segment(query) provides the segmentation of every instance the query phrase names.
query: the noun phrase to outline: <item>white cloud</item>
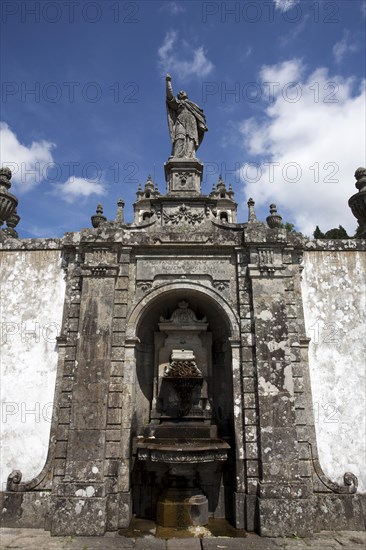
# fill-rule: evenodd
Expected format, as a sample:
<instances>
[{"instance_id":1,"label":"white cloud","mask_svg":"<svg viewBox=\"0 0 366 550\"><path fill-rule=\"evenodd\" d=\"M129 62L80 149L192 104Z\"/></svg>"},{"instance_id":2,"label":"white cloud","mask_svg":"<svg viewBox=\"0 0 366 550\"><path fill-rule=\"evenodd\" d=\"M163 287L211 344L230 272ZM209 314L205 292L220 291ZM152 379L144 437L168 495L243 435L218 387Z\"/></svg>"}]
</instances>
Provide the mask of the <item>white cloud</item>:
<instances>
[{"instance_id":1,"label":"white cloud","mask_svg":"<svg viewBox=\"0 0 366 550\"><path fill-rule=\"evenodd\" d=\"M286 12L290 9L295 5L299 3L300 0L274 0L275 5L276 9L278 9L282 11L282 12Z\"/></svg>"},{"instance_id":2,"label":"white cloud","mask_svg":"<svg viewBox=\"0 0 366 550\"><path fill-rule=\"evenodd\" d=\"M246 194L253 197L259 206L266 206L273 202L277 204L279 211L285 209L295 222L299 230L311 237L316 225L325 230L342 225L352 234L357 224L348 206L348 198L356 192L353 175L356 168L365 163L365 104L364 99L365 81L355 90L355 79L345 79L338 75L329 75L327 68L319 68L306 78L305 68L300 60L290 60L271 67L263 67L260 73L262 81L270 79L281 84L272 102L266 106L264 119L253 118L242 121L239 126L248 153L254 157L253 162L260 164L260 170L243 167L240 172L246 182ZM297 87L288 89L286 93L282 93L286 89L285 80L297 82ZM263 166L268 161L272 166ZM299 100L293 101L297 94Z\"/></svg>"},{"instance_id":3,"label":"white cloud","mask_svg":"<svg viewBox=\"0 0 366 550\"><path fill-rule=\"evenodd\" d=\"M177 15L186 11L186 8L184 7L179 3L175 1L165 1L161 8L162 11L167 11L172 15Z\"/></svg>"},{"instance_id":4,"label":"white cloud","mask_svg":"<svg viewBox=\"0 0 366 550\"><path fill-rule=\"evenodd\" d=\"M11 182L15 191L20 193L29 191L39 184L44 178L43 174L47 172L47 166L54 163L51 151L55 146L55 144L45 140L32 142L29 146L23 144L19 141L17 136L5 122L0 122L0 150L1 166L7 166L11 169L13 174Z\"/></svg>"},{"instance_id":5,"label":"white cloud","mask_svg":"<svg viewBox=\"0 0 366 550\"><path fill-rule=\"evenodd\" d=\"M102 182L94 180L90 180L83 178L71 176L63 183L54 185L54 189L53 194L56 194L60 198L69 203L73 203L80 198L85 199L92 195L102 196L106 194L106 188Z\"/></svg>"},{"instance_id":6,"label":"white cloud","mask_svg":"<svg viewBox=\"0 0 366 550\"><path fill-rule=\"evenodd\" d=\"M362 15L365 17L366 17L366 0L364 0L361 4L360 8L361 10Z\"/></svg>"},{"instance_id":7,"label":"white cloud","mask_svg":"<svg viewBox=\"0 0 366 550\"><path fill-rule=\"evenodd\" d=\"M213 63L206 57L206 53L202 45L194 49L186 43L178 45L178 34L174 31L168 31L162 45L158 50L159 66L162 73L173 72L177 73L182 79L195 76L204 77L211 73L214 68ZM186 59L182 58L185 53Z\"/></svg>"},{"instance_id":8,"label":"white cloud","mask_svg":"<svg viewBox=\"0 0 366 550\"><path fill-rule=\"evenodd\" d=\"M276 95L282 93L281 91L289 82L297 82L299 81L304 70L303 60L295 58L295 59L280 63L271 66L263 65L259 73L262 83L267 82L273 84L273 91Z\"/></svg>"},{"instance_id":9,"label":"white cloud","mask_svg":"<svg viewBox=\"0 0 366 550\"><path fill-rule=\"evenodd\" d=\"M7 166L12 170L11 189L16 193L23 193L32 190L43 181L47 181L48 172L52 173L52 168L59 166L55 162L51 152L55 145L54 143L43 140L38 142L34 141L28 146L24 145L18 140L17 136L5 122L0 122L0 152L1 166ZM99 181L71 176L64 182L60 184L53 184L53 189L52 194L56 194L66 201L72 203L79 198L86 198L93 194L98 195L103 195L107 192L103 183Z\"/></svg>"},{"instance_id":10,"label":"white cloud","mask_svg":"<svg viewBox=\"0 0 366 550\"><path fill-rule=\"evenodd\" d=\"M165 37L164 41L162 45L158 50L158 55L160 64L161 63L166 63L170 53L173 48L174 44L176 41L177 37L177 33L174 31L168 31Z\"/></svg>"},{"instance_id":11,"label":"white cloud","mask_svg":"<svg viewBox=\"0 0 366 550\"><path fill-rule=\"evenodd\" d=\"M344 30L342 39L333 46L333 54L336 62L341 63L344 59L347 54L356 52L359 48L355 42L350 42L350 34L349 30Z\"/></svg>"}]
</instances>

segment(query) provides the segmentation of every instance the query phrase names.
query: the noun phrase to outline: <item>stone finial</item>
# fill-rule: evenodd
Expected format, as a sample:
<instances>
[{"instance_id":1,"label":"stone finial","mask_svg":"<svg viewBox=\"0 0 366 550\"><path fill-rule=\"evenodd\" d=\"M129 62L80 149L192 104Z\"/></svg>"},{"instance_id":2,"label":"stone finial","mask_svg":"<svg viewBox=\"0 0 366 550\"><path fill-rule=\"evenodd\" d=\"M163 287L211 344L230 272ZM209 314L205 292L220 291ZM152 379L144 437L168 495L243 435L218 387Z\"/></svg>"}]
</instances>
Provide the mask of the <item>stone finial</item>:
<instances>
[{"instance_id":1,"label":"stone finial","mask_svg":"<svg viewBox=\"0 0 366 550\"><path fill-rule=\"evenodd\" d=\"M139 197L138 195L138 199L142 199L140 198L147 199L153 198L158 194L155 190L155 186L154 183L150 174L149 173L147 180L145 184L144 190L141 196Z\"/></svg>"},{"instance_id":2,"label":"stone finial","mask_svg":"<svg viewBox=\"0 0 366 550\"><path fill-rule=\"evenodd\" d=\"M12 174L11 170L7 167L4 167L0 169L0 186L9 189L11 186L10 179L11 181Z\"/></svg>"},{"instance_id":3,"label":"stone finial","mask_svg":"<svg viewBox=\"0 0 366 550\"><path fill-rule=\"evenodd\" d=\"M356 187L360 192L366 188L366 168L362 167L359 167L355 172L354 177L355 175L356 180L357 180L355 185Z\"/></svg>"},{"instance_id":4,"label":"stone finial","mask_svg":"<svg viewBox=\"0 0 366 550\"><path fill-rule=\"evenodd\" d=\"M16 209L7 221L7 228L3 230L5 233L14 238L18 238L18 234L15 228L18 224L20 220L20 216L17 214L17 210Z\"/></svg>"},{"instance_id":5,"label":"stone finial","mask_svg":"<svg viewBox=\"0 0 366 550\"><path fill-rule=\"evenodd\" d=\"M224 188L226 191L226 186L221 174L220 173L219 180L217 186L218 191L220 188Z\"/></svg>"},{"instance_id":6,"label":"stone finial","mask_svg":"<svg viewBox=\"0 0 366 550\"><path fill-rule=\"evenodd\" d=\"M141 183L139 183L137 192L136 193L137 201L138 201L143 197L143 193L141 185Z\"/></svg>"},{"instance_id":7,"label":"stone finial","mask_svg":"<svg viewBox=\"0 0 366 550\"><path fill-rule=\"evenodd\" d=\"M212 197L216 197L217 193L216 189L216 185L214 182L212 185L212 189L209 196Z\"/></svg>"},{"instance_id":8,"label":"stone finial","mask_svg":"<svg viewBox=\"0 0 366 550\"><path fill-rule=\"evenodd\" d=\"M96 228L103 223L107 221L106 217L103 214L103 206L102 204L98 204L97 206L96 213L95 215L91 216L91 221L94 228Z\"/></svg>"},{"instance_id":9,"label":"stone finial","mask_svg":"<svg viewBox=\"0 0 366 550\"><path fill-rule=\"evenodd\" d=\"M145 190L148 189L154 190L154 186L155 187L150 174L149 173L145 186Z\"/></svg>"},{"instance_id":10,"label":"stone finial","mask_svg":"<svg viewBox=\"0 0 366 550\"><path fill-rule=\"evenodd\" d=\"M234 193L232 185L230 183L228 191L228 195L230 199L233 199L234 195Z\"/></svg>"},{"instance_id":11,"label":"stone finial","mask_svg":"<svg viewBox=\"0 0 366 550\"><path fill-rule=\"evenodd\" d=\"M11 181L12 174L11 170L7 167L0 168L0 227L11 218L14 213L15 213L18 202L17 198L8 191L11 186Z\"/></svg>"},{"instance_id":12,"label":"stone finial","mask_svg":"<svg viewBox=\"0 0 366 550\"><path fill-rule=\"evenodd\" d=\"M282 227L282 218L277 212L277 208L275 204L271 204L270 207L270 214L271 215L266 218L267 224L270 228L278 228Z\"/></svg>"},{"instance_id":13,"label":"stone finial","mask_svg":"<svg viewBox=\"0 0 366 550\"><path fill-rule=\"evenodd\" d=\"M150 174L149 174L146 182L144 188L143 192L140 187L137 193L137 200L146 199L151 199L155 198L160 195L157 184L155 185Z\"/></svg>"},{"instance_id":14,"label":"stone finial","mask_svg":"<svg viewBox=\"0 0 366 550\"><path fill-rule=\"evenodd\" d=\"M257 220L254 208L255 204L255 201L251 198L250 197L247 203L248 207L248 222L253 222L257 221Z\"/></svg>"},{"instance_id":15,"label":"stone finial","mask_svg":"<svg viewBox=\"0 0 366 550\"><path fill-rule=\"evenodd\" d=\"M358 237L362 238L366 238L366 168L361 167L356 170L354 175L356 179L356 187L359 191L350 198L348 202L353 214L356 218L361 229L359 233L358 232Z\"/></svg>"},{"instance_id":16,"label":"stone finial","mask_svg":"<svg viewBox=\"0 0 366 550\"><path fill-rule=\"evenodd\" d=\"M123 224L124 222L124 208L125 204L123 200L123 199L120 198L117 203L117 211L115 221L116 223Z\"/></svg>"},{"instance_id":17,"label":"stone finial","mask_svg":"<svg viewBox=\"0 0 366 550\"><path fill-rule=\"evenodd\" d=\"M220 173L219 180L217 186L218 199L219 198L226 198L227 191L225 182L224 181L221 174Z\"/></svg>"}]
</instances>

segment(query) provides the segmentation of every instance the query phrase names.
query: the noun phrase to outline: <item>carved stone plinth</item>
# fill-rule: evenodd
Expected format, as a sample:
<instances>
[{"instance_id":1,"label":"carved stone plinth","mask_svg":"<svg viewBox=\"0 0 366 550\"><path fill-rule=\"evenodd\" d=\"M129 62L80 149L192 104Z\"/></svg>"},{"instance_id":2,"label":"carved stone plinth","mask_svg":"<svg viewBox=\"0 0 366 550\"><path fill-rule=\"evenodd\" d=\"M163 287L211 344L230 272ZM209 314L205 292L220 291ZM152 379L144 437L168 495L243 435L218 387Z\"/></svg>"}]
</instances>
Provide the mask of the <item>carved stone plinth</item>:
<instances>
[{"instance_id":1,"label":"carved stone plinth","mask_svg":"<svg viewBox=\"0 0 366 550\"><path fill-rule=\"evenodd\" d=\"M197 159L184 159L170 157L168 161L164 166L168 195L172 195L181 197L188 196L199 196L201 192L201 185L203 173L203 164Z\"/></svg>"}]
</instances>

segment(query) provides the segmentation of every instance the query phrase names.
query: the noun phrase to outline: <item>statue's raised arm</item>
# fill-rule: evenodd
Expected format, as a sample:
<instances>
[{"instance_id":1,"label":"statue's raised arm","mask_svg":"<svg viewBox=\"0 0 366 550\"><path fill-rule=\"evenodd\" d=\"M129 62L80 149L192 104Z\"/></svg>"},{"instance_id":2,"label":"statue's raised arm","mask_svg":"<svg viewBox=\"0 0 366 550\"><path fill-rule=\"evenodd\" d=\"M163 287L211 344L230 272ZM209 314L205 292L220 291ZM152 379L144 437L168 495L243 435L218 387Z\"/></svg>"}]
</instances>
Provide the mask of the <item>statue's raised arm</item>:
<instances>
[{"instance_id":1,"label":"statue's raised arm","mask_svg":"<svg viewBox=\"0 0 366 550\"><path fill-rule=\"evenodd\" d=\"M174 99L173 90L172 88L171 77L168 73L166 76L166 95L167 101L170 101Z\"/></svg>"},{"instance_id":2,"label":"statue's raised arm","mask_svg":"<svg viewBox=\"0 0 366 550\"><path fill-rule=\"evenodd\" d=\"M195 153L203 140L204 132L208 130L204 113L200 107L188 99L188 96L185 91L180 91L176 97L174 96L170 74L166 74L166 100L169 132L172 145L172 156L176 158L195 158Z\"/></svg>"}]
</instances>

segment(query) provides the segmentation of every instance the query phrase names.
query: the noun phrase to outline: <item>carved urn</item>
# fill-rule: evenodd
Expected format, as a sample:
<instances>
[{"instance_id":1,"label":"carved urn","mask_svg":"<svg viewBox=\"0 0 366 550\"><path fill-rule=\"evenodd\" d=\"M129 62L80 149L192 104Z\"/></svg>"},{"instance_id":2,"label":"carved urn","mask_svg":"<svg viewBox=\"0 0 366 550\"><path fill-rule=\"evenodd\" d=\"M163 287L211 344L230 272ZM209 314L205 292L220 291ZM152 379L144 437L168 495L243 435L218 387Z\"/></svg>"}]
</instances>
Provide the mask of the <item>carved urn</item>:
<instances>
[{"instance_id":1,"label":"carved urn","mask_svg":"<svg viewBox=\"0 0 366 550\"><path fill-rule=\"evenodd\" d=\"M102 204L98 204L97 206L96 213L91 218L92 225L94 228L98 228L101 224L107 221L107 219L103 214L103 208Z\"/></svg>"},{"instance_id":2,"label":"carved urn","mask_svg":"<svg viewBox=\"0 0 366 550\"><path fill-rule=\"evenodd\" d=\"M271 204L270 207L270 214L271 215L266 218L267 225L271 228L278 228L282 227L282 216L280 216L277 212L277 208L275 204Z\"/></svg>"},{"instance_id":3,"label":"carved urn","mask_svg":"<svg viewBox=\"0 0 366 550\"><path fill-rule=\"evenodd\" d=\"M7 228L3 230L6 234L14 238L18 238L18 234L15 228L18 224L20 220L20 216L17 214L17 210L15 209L13 213L7 221Z\"/></svg>"},{"instance_id":4,"label":"carved urn","mask_svg":"<svg viewBox=\"0 0 366 550\"><path fill-rule=\"evenodd\" d=\"M348 202L354 216L356 217L360 227L361 227L361 232L358 236L362 238L366 238L366 168L361 167L356 170L355 174L356 182L355 186L359 191L350 198Z\"/></svg>"},{"instance_id":5,"label":"carved urn","mask_svg":"<svg viewBox=\"0 0 366 550\"><path fill-rule=\"evenodd\" d=\"M12 217L16 210L18 203L18 199L7 190L11 187L10 180L12 176L12 173L10 169L6 167L0 169L0 227Z\"/></svg>"}]
</instances>

